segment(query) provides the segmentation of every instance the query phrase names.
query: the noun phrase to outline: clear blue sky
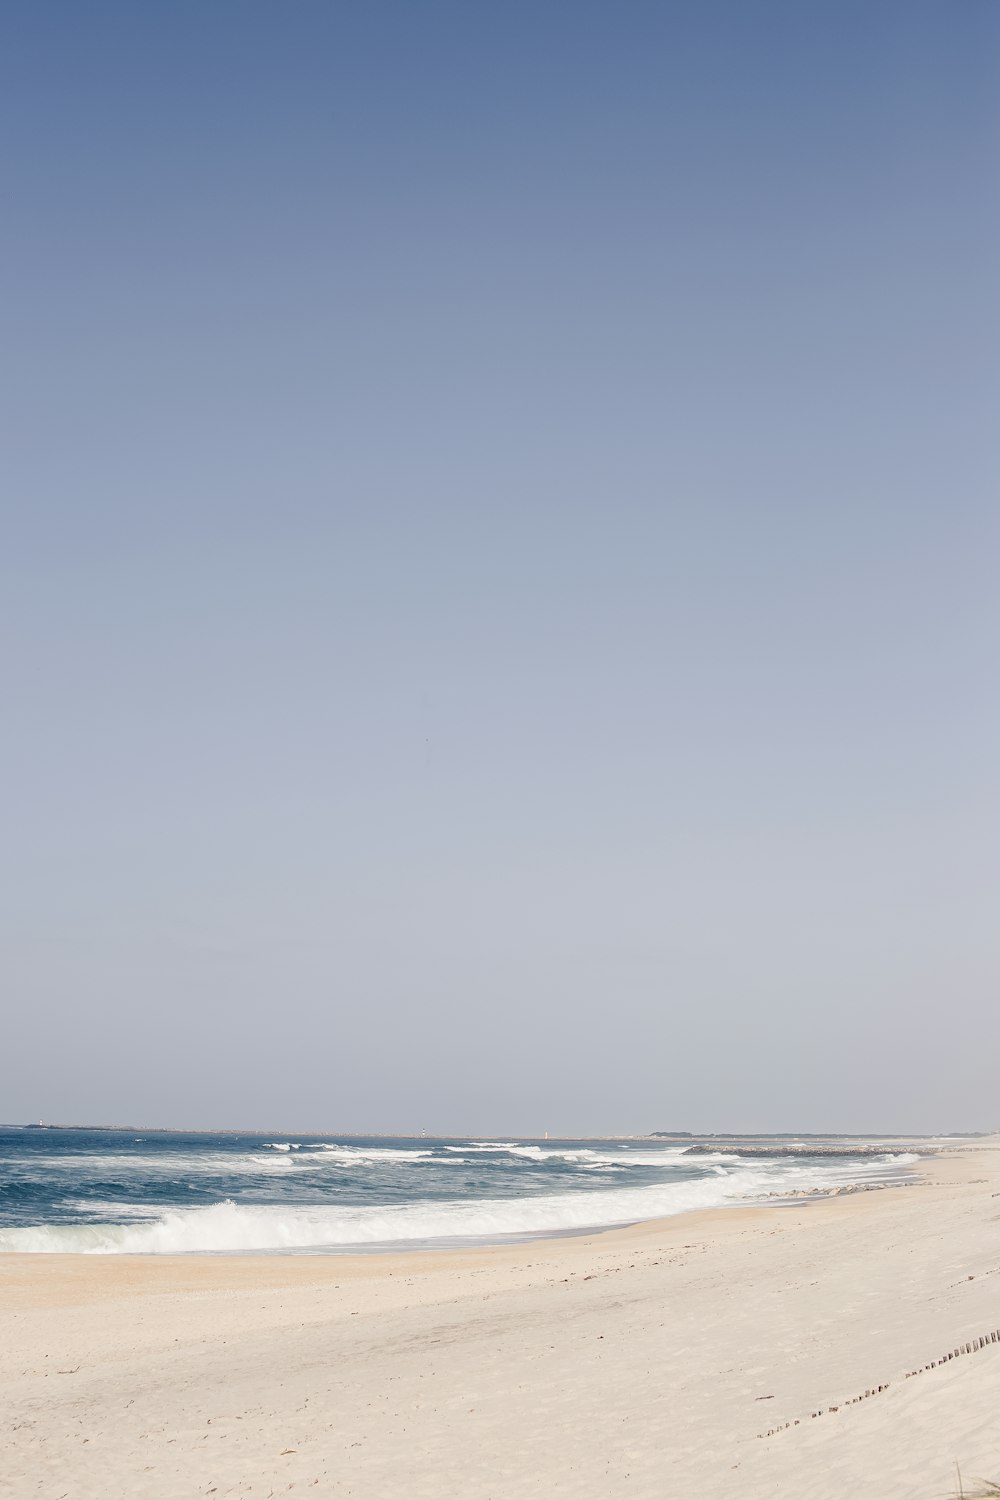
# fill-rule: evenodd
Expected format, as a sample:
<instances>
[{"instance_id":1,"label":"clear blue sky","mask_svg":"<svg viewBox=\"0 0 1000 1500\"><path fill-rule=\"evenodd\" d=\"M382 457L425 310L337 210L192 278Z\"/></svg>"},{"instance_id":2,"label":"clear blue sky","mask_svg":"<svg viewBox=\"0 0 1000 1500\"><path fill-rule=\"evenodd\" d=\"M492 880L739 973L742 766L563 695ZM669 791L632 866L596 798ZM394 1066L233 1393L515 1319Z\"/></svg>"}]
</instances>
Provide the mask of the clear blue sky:
<instances>
[{"instance_id":1,"label":"clear blue sky","mask_svg":"<svg viewBox=\"0 0 1000 1500\"><path fill-rule=\"evenodd\" d=\"M253 3L38 3L0 13L3 238L2 831L0 1118L520 1132L659 1128L941 1129L1000 1125L995 1073L1000 1037L1000 809L998 403L1000 392L1000 8L993 0L802 3Z\"/></svg>"}]
</instances>

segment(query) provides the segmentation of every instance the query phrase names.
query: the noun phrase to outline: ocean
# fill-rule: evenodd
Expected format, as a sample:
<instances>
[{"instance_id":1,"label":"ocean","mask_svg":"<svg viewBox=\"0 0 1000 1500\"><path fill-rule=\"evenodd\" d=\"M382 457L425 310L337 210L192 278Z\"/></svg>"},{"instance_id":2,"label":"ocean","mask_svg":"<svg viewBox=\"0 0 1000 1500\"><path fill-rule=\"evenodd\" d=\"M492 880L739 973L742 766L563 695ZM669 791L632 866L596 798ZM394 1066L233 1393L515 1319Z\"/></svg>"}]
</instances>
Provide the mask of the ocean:
<instances>
[{"instance_id":1,"label":"ocean","mask_svg":"<svg viewBox=\"0 0 1000 1500\"><path fill-rule=\"evenodd\" d=\"M305 1253L443 1247L579 1232L712 1207L906 1181L919 1157L908 1142L864 1143L844 1138L710 1137L553 1141L337 1137L0 1127L0 1252L169 1253Z\"/></svg>"}]
</instances>

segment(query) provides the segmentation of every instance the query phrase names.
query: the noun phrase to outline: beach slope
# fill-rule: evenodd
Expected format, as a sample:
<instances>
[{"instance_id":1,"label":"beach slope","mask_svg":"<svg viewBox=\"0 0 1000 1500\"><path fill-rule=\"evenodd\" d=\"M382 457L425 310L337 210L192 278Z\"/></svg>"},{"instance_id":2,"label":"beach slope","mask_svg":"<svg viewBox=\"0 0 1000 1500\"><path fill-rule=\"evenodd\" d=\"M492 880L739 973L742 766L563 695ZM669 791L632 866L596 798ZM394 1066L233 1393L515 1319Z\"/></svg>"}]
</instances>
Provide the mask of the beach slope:
<instances>
[{"instance_id":1,"label":"beach slope","mask_svg":"<svg viewBox=\"0 0 1000 1500\"><path fill-rule=\"evenodd\" d=\"M948 1151L924 1164L924 1183L787 1206L693 1214L589 1237L426 1255L205 1258L0 1256L0 1495L57 1500L315 1494L370 1500L522 1500L526 1497L795 1497L941 1500L956 1493L956 1464L969 1495L980 1481L1000 1475L1000 1311L1000 1145L993 1138Z\"/></svg>"}]
</instances>

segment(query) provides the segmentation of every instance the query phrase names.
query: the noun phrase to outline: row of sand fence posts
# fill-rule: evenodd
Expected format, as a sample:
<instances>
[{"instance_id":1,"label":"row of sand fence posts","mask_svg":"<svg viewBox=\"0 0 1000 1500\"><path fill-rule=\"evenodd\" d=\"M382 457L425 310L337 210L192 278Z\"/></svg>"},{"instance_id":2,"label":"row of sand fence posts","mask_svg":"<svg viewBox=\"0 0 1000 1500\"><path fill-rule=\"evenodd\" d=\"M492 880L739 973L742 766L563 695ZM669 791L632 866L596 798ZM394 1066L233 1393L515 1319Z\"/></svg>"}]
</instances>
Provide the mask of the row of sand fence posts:
<instances>
[{"instance_id":1,"label":"row of sand fence posts","mask_svg":"<svg viewBox=\"0 0 1000 1500\"><path fill-rule=\"evenodd\" d=\"M985 1335L963 1344L919 1368L905 1372L904 1378L908 1379L944 1364L959 1357L979 1351L988 1345L1000 1343L1000 1329L996 1329ZM888 1382L867 1389L861 1394L824 1409L814 1410L811 1414L812 1420L828 1413L837 1413L841 1407L851 1405L887 1390L892 1382ZM800 1419L793 1419L758 1435L759 1438L770 1437L795 1425L800 1425Z\"/></svg>"}]
</instances>

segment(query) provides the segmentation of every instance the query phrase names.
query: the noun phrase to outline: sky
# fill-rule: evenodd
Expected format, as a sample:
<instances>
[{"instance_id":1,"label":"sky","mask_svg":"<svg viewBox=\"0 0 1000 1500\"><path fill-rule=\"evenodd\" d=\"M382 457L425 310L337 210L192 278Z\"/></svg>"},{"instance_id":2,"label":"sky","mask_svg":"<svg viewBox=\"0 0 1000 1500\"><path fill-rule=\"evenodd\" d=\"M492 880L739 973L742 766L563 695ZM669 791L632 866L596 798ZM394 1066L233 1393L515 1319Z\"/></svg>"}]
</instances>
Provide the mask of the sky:
<instances>
[{"instance_id":1,"label":"sky","mask_svg":"<svg viewBox=\"0 0 1000 1500\"><path fill-rule=\"evenodd\" d=\"M1000 1128L1000 695L1000 452L1000 8L994 2L594 0L119 4L13 0L0 11L0 329L0 797L0 1119L463 1134L691 1130L941 1131Z\"/></svg>"}]
</instances>

